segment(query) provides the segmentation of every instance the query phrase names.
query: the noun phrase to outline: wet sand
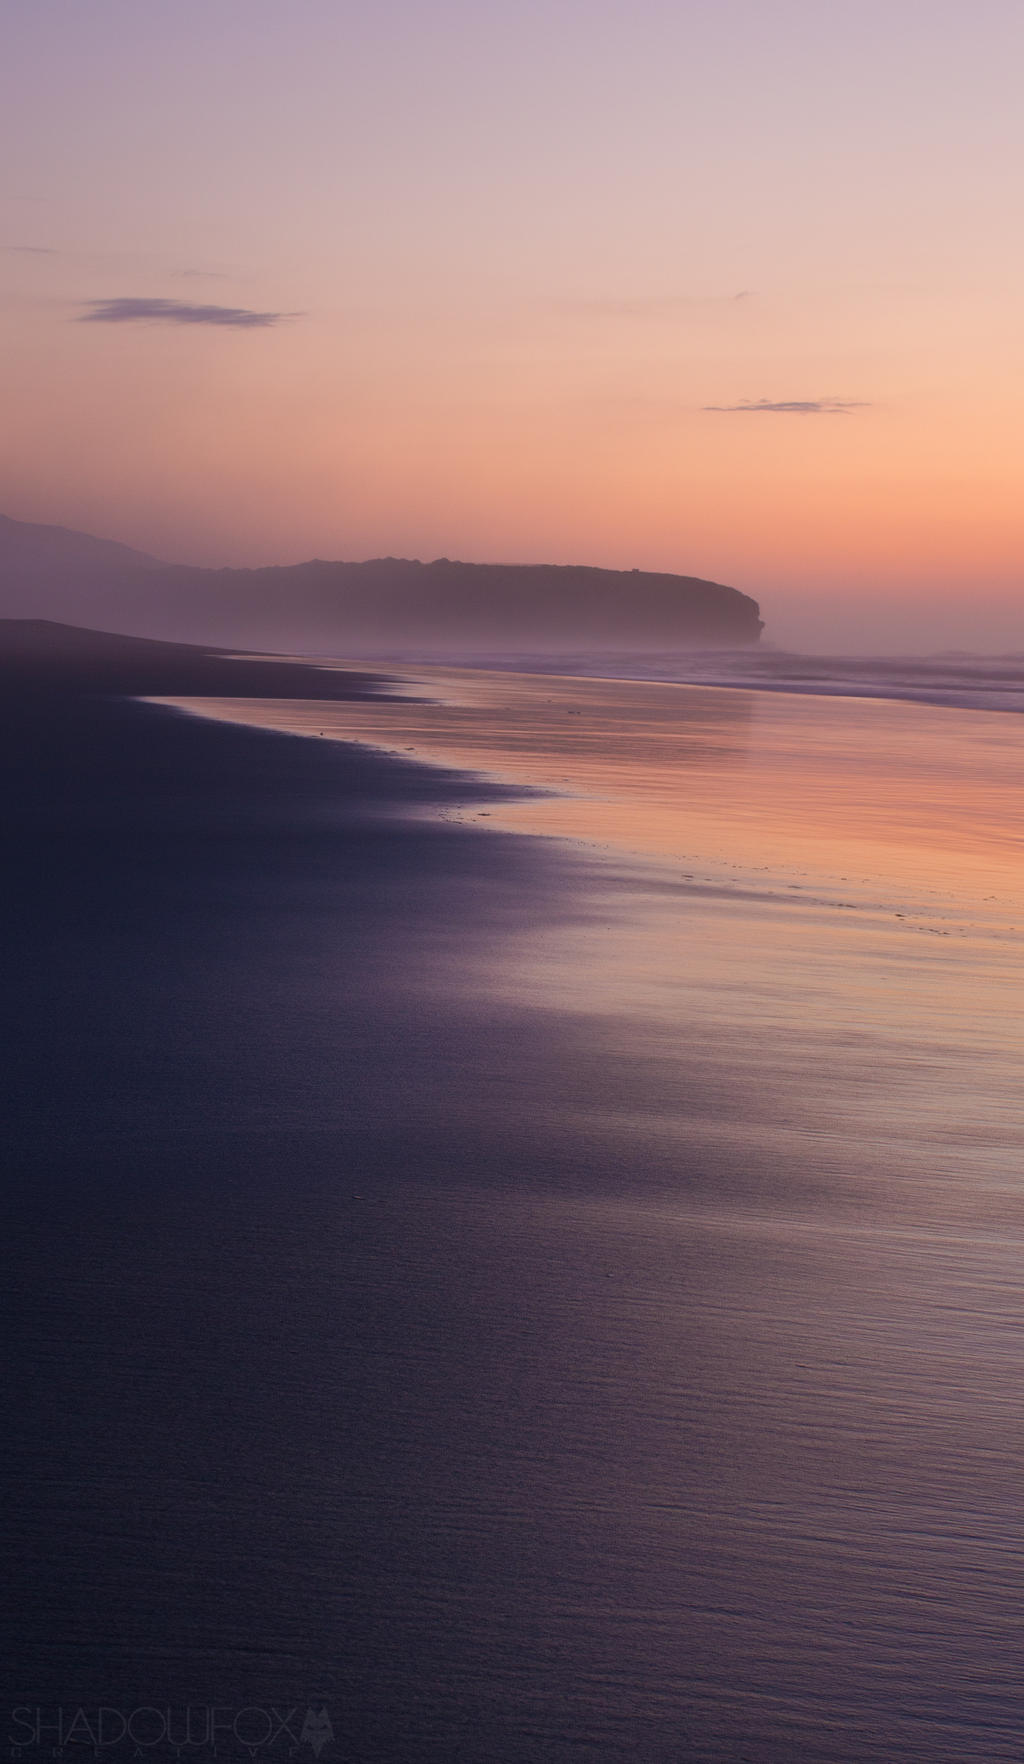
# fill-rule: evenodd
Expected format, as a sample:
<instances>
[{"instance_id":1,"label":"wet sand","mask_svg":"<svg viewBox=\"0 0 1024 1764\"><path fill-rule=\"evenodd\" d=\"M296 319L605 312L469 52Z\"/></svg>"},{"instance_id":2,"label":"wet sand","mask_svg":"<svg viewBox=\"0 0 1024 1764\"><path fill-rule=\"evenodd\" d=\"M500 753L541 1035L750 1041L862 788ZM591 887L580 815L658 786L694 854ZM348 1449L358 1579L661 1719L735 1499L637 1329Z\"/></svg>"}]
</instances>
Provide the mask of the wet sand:
<instances>
[{"instance_id":1,"label":"wet sand","mask_svg":"<svg viewBox=\"0 0 1024 1764\"><path fill-rule=\"evenodd\" d=\"M513 820L550 812L518 786L371 751L62 690L61 710L5 710L12 847L5 1101L15 1152L3 1291L16 1424L7 1447L10 1702L37 1704L326 1704L337 1741L325 1760L950 1760L1018 1757L1024 1733L1020 1625L1024 1548L1017 1484L1024 1429L1018 1389L1024 1235L1010 925L985 923L957 942L812 889L791 899L747 874L688 876L652 855L512 833ZM696 761L693 787L721 800L727 776Z\"/></svg>"}]
</instances>

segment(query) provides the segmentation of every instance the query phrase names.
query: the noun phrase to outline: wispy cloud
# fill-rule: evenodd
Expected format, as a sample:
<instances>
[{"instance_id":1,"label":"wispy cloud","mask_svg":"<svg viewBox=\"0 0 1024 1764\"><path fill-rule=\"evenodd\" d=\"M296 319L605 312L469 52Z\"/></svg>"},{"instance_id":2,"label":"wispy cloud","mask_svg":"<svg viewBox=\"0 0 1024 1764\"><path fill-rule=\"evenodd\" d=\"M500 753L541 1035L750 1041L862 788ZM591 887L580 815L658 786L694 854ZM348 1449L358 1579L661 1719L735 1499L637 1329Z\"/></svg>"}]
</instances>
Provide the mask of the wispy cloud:
<instances>
[{"instance_id":1,"label":"wispy cloud","mask_svg":"<svg viewBox=\"0 0 1024 1764\"><path fill-rule=\"evenodd\" d=\"M5 245L0 248L4 253L32 255L58 255L57 251L53 248L28 245Z\"/></svg>"},{"instance_id":2,"label":"wispy cloud","mask_svg":"<svg viewBox=\"0 0 1024 1764\"><path fill-rule=\"evenodd\" d=\"M193 304L167 299L132 297L119 298L89 302L87 311L80 315L79 321L109 324L152 322L188 326L201 325L226 328L266 328L301 315L294 313L253 311L241 308L202 304Z\"/></svg>"},{"instance_id":3,"label":"wispy cloud","mask_svg":"<svg viewBox=\"0 0 1024 1764\"><path fill-rule=\"evenodd\" d=\"M738 403L723 406L711 405L702 407L705 411L742 414L761 413L810 415L815 414L848 414L854 410L869 407L867 401L842 400L831 398L809 400L787 400L773 401L765 399L756 401L744 400Z\"/></svg>"}]
</instances>

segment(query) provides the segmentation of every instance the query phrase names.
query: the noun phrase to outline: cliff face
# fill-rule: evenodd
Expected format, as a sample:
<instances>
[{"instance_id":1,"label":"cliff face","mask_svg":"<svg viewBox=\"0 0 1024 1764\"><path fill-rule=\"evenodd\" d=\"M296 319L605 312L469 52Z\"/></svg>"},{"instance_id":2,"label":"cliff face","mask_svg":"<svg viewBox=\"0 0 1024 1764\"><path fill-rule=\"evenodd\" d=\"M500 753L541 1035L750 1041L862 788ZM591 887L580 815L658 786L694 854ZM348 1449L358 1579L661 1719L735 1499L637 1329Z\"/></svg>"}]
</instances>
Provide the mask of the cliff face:
<instances>
[{"instance_id":1,"label":"cliff face","mask_svg":"<svg viewBox=\"0 0 1024 1764\"><path fill-rule=\"evenodd\" d=\"M0 616L65 619L143 635L254 648L343 654L404 649L444 652L510 648L738 647L757 643L762 627L756 602L731 587L687 576L573 566L476 564L440 559L430 563L388 558L362 563L321 562L251 570L211 570L162 565L122 547L67 532L3 520L0 524Z\"/></svg>"},{"instance_id":2,"label":"cliff face","mask_svg":"<svg viewBox=\"0 0 1024 1764\"><path fill-rule=\"evenodd\" d=\"M731 587L687 577L568 566L467 564L440 560L429 564L384 558L357 564L315 562L291 567L245 571L173 571L147 578L142 597L153 620L144 628L224 643L244 640L265 648L370 650L403 647L443 651L514 647L742 646L757 642L762 627L756 602Z\"/></svg>"}]
</instances>

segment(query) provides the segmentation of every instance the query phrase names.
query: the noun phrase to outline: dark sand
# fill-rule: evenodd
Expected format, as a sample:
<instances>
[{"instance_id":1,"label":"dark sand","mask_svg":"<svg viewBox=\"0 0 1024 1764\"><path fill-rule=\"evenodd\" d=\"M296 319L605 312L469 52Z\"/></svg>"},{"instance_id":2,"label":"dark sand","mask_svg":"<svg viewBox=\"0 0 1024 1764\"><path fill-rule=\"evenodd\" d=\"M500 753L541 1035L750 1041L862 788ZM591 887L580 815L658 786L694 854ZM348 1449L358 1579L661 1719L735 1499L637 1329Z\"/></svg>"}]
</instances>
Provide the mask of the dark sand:
<instances>
[{"instance_id":1,"label":"dark sand","mask_svg":"<svg viewBox=\"0 0 1024 1764\"><path fill-rule=\"evenodd\" d=\"M536 1117L562 1053L542 1023L487 1005L473 982L474 963L494 964L503 941L559 914L558 867L522 841L409 818L422 805L484 796L470 780L318 742L207 723L109 693L301 690L304 670L70 634L8 628L2 725L6 865L3 1104L10 1153L2 1287L12 1423L6 1434L4 1694L12 1705L328 1704L346 1758L522 1757L534 1633L518 1584L513 1448L548 1329L514 1242L492 1264L485 1192L547 1180ZM315 694L370 691L368 679L316 675ZM489 1662L477 1660L481 1623L503 1629ZM466 1236L459 1189L484 1240Z\"/></svg>"}]
</instances>

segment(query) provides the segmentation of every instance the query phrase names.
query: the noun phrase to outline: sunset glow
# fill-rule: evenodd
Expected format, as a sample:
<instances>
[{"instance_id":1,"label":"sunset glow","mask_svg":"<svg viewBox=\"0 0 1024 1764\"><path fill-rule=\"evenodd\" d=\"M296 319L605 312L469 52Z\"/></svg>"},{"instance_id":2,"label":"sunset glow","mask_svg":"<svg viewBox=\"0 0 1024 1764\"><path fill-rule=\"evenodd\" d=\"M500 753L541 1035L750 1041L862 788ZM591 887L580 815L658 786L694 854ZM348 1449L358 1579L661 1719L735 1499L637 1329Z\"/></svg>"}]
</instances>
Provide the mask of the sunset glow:
<instances>
[{"instance_id":1,"label":"sunset glow","mask_svg":"<svg viewBox=\"0 0 1024 1764\"><path fill-rule=\"evenodd\" d=\"M6 1314L0 1656L8 1665L7 1752L29 1764L961 1764L1024 1758L1021 1343L1024 1338L1024 827L1023 0L15 0L0 4L0 763L5 841L0 1106L6 1158L0 1289Z\"/></svg>"},{"instance_id":2,"label":"sunset glow","mask_svg":"<svg viewBox=\"0 0 1024 1764\"><path fill-rule=\"evenodd\" d=\"M586 563L674 570L732 583L761 600L775 642L1023 648L1020 378L1019 101L1024 16L1010 3L822 6L690 3L418 7L392 0L370 10L316 0L178 5L163 21L126 0L99 0L90 8L23 7L9 24L3 79L6 180L0 207L0 280L6 348L0 507L17 518L80 526L180 562L249 563L389 555Z\"/></svg>"}]
</instances>

